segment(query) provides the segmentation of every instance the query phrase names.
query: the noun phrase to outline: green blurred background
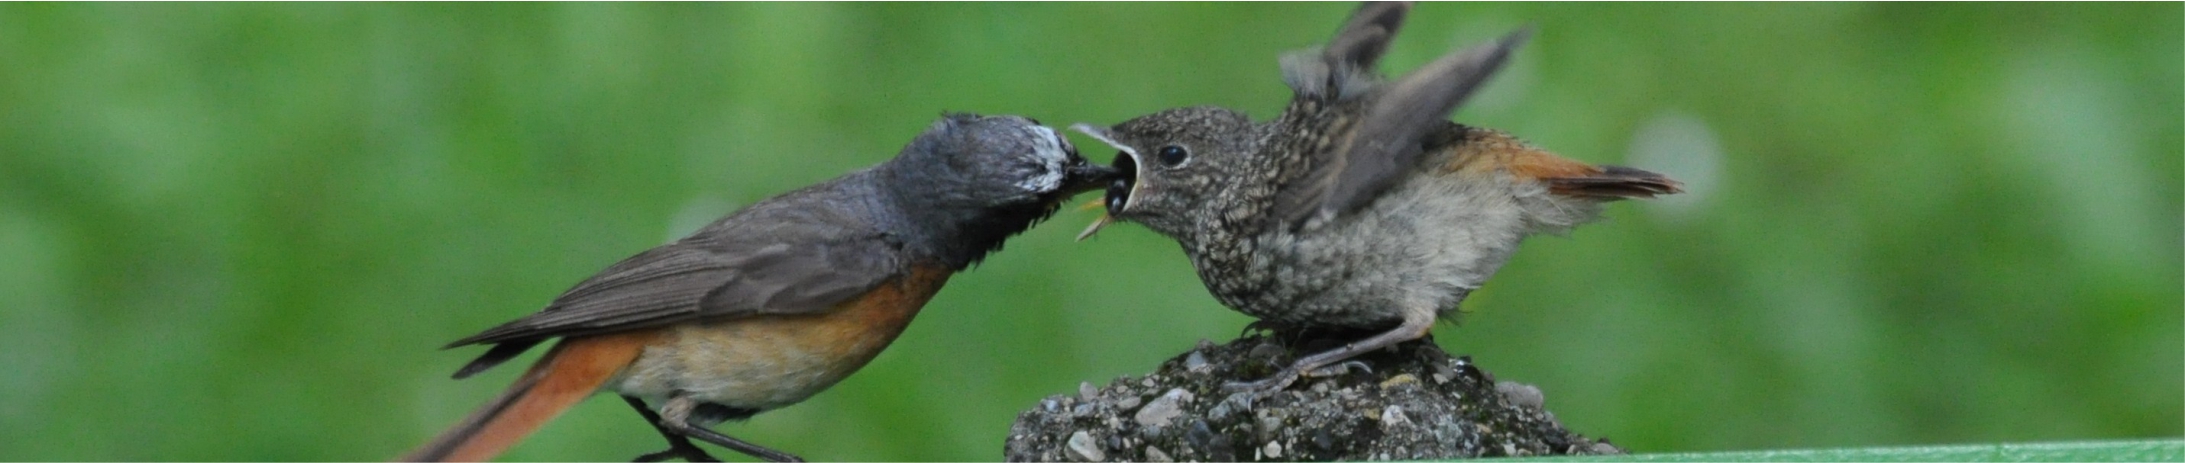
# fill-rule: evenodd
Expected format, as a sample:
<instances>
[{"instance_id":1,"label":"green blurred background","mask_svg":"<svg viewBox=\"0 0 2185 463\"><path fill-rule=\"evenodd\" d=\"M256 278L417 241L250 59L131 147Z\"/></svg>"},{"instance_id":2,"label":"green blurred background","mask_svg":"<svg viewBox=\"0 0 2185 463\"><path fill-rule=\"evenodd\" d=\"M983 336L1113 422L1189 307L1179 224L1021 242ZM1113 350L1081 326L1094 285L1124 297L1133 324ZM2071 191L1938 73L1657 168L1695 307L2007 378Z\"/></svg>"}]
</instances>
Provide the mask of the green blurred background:
<instances>
[{"instance_id":1,"label":"green blurred background","mask_svg":"<svg viewBox=\"0 0 2185 463\"><path fill-rule=\"evenodd\" d=\"M506 367L464 382L446 376L480 350L436 351L437 345L531 311L599 268L759 199L884 160L943 110L1026 114L1053 124L1112 122L1174 105L1223 104L1268 118L1287 100L1274 57L1327 38L1352 4L12 4L0 5L0 460L370 460L397 456L493 395L522 368ZM1572 158L1637 165L1687 180L1691 194L1610 208L1610 220L1563 238L1537 238L1468 305L1465 325L1437 329L1439 342L1507 379L1537 384L1569 427L1644 452L2166 437L2185 434L2181 91L2181 4L1425 4L1417 8L1385 65L1397 72L1528 23L1539 33L1457 120L1505 129ZM1013 414L1044 396L1150 369L1202 339L1228 340L1249 320L1214 303L1173 244L1131 225L1084 243L1069 240L1094 214L1070 211L1025 235L947 288L896 345L859 374L804 404L721 427L730 434L821 460L996 460ZM623 460L662 444L619 400L590 400L509 453L507 459ZM1113 153L1079 137L1089 157Z\"/></svg>"}]
</instances>

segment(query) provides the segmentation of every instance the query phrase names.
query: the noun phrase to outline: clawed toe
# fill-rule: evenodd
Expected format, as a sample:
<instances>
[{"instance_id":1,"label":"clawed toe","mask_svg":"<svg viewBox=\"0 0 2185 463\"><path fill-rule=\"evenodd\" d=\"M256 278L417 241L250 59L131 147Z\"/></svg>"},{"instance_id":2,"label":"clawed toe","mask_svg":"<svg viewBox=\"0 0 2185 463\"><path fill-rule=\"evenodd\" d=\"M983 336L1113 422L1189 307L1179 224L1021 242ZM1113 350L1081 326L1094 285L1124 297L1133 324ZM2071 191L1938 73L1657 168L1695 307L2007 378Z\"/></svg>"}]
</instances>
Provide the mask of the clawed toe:
<instances>
[{"instance_id":1,"label":"clawed toe","mask_svg":"<svg viewBox=\"0 0 2185 463\"><path fill-rule=\"evenodd\" d=\"M1266 393L1280 390L1286 387L1302 376L1302 372L1294 367L1284 369L1266 378L1255 381L1247 381L1231 382L1224 384L1223 388L1228 391L1235 392L1243 392Z\"/></svg>"},{"instance_id":2,"label":"clawed toe","mask_svg":"<svg viewBox=\"0 0 2185 463\"><path fill-rule=\"evenodd\" d=\"M1360 361L1355 360L1351 360L1324 367L1315 369L1304 375L1307 377L1327 377L1340 376L1349 372L1356 371L1371 375L1374 372L1370 366Z\"/></svg>"},{"instance_id":3,"label":"clawed toe","mask_svg":"<svg viewBox=\"0 0 2185 463\"><path fill-rule=\"evenodd\" d=\"M1360 361L1350 360L1322 367L1311 367L1301 364L1292 366L1261 380L1232 382L1224 384L1223 389L1233 392L1251 392L1264 393L1276 391L1286 388L1300 378L1309 377L1317 378L1338 376L1355 371L1370 374L1374 371L1370 366Z\"/></svg>"}]
</instances>

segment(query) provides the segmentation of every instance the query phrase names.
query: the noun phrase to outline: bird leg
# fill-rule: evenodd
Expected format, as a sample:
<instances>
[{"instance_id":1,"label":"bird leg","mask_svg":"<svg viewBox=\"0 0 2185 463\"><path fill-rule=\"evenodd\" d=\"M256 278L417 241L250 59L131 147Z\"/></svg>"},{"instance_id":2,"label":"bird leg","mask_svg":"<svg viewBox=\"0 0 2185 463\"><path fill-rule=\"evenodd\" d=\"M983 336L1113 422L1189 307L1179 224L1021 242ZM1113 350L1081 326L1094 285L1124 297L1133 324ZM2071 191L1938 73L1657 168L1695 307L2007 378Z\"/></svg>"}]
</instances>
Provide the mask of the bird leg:
<instances>
[{"instance_id":1,"label":"bird leg","mask_svg":"<svg viewBox=\"0 0 2185 463\"><path fill-rule=\"evenodd\" d=\"M1431 328L1435 319L1432 311L1407 311L1404 321L1398 326L1385 332L1333 349L1301 358L1274 375L1257 381L1228 383L1223 388L1234 391L1248 391L1269 392L1283 389L1301 377L1325 367L1343 362L1361 354L1425 336Z\"/></svg>"},{"instance_id":2,"label":"bird leg","mask_svg":"<svg viewBox=\"0 0 2185 463\"><path fill-rule=\"evenodd\" d=\"M656 429L669 443L670 447L666 450L640 455L631 461L636 462L657 462L679 457L690 462L719 462L720 460L694 445L686 436L676 433L666 426L660 416L651 410L641 399L631 396L621 396Z\"/></svg>"},{"instance_id":3,"label":"bird leg","mask_svg":"<svg viewBox=\"0 0 2185 463\"><path fill-rule=\"evenodd\" d=\"M708 442L764 460L776 462L801 462L806 461L800 457L740 440L695 424L691 422L692 414L699 404L697 400L678 394L673 396L662 405L660 412L661 419L657 421L665 433L671 433Z\"/></svg>"}]
</instances>

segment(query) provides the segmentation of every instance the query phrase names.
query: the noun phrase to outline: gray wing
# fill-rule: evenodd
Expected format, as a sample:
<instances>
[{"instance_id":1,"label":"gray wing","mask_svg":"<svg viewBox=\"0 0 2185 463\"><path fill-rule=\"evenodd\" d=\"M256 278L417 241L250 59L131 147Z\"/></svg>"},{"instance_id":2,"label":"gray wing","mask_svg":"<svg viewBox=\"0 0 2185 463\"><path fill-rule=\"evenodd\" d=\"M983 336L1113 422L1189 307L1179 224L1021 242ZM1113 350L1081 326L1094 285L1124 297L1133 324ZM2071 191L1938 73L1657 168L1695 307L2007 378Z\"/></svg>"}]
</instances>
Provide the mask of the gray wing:
<instances>
[{"instance_id":1,"label":"gray wing","mask_svg":"<svg viewBox=\"0 0 2185 463\"><path fill-rule=\"evenodd\" d=\"M544 310L451 343L449 347L618 331L702 318L716 318L768 314L790 314L822 311L860 295L905 272L896 247L875 237L818 242L685 241L651 249L616 264L564 293Z\"/></svg>"},{"instance_id":2,"label":"gray wing","mask_svg":"<svg viewBox=\"0 0 2185 463\"><path fill-rule=\"evenodd\" d=\"M1319 209L1334 181L1334 174L1343 170L1345 161L1326 137L1346 130L1350 125L1346 108L1378 86L1380 80L1373 69L1407 16L1411 5L1407 2L1366 2L1357 9L1325 46L1290 52L1281 57L1280 63L1285 83L1293 89L1294 99L1288 111L1301 111L1300 115L1315 126L1296 129L1319 137L1308 140L1294 140L1283 148L1302 153L1311 171L1283 186L1276 196L1270 215L1279 223L1300 224L1306 216Z\"/></svg>"},{"instance_id":3,"label":"gray wing","mask_svg":"<svg viewBox=\"0 0 2185 463\"><path fill-rule=\"evenodd\" d=\"M1523 43L1532 31L1529 27L1510 33L1495 43L1474 47L1439 59L1389 85L1363 109L1363 114L1333 140L1327 140L1326 151L1315 155L1327 157L1277 199L1274 216L1296 226L1314 215L1340 215L1366 203L1414 168L1422 155L1424 138L1437 127L1447 124L1446 116L1504 64L1511 51Z\"/></svg>"},{"instance_id":4,"label":"gray wing","mask_svg":"<svg viewBox=\"0 0 2185 463\"><path fill-rule=\"evenodd\" d=\"M1411 7L1410 2L1366 2L1358 8L1325 46L1286 54L1281 60L1284 79L1297 95L1308 98L1342 99L1363 90L1375 80L1372 70L1401 26Z\"/></svg>"}]
</instances>

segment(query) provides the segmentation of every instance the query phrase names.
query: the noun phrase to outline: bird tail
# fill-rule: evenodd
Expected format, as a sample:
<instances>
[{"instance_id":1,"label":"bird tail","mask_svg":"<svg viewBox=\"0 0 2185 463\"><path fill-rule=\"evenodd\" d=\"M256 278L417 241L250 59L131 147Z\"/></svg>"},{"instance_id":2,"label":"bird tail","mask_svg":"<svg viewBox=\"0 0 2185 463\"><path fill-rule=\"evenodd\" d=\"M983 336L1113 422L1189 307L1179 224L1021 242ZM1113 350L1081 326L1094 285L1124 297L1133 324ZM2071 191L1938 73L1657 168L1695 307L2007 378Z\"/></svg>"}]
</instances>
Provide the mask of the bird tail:
<instances>
[{"instance_id":1,"label":"bird tail","mask_svg":"<svg viewBox=\"0 0 2185 463\"><path fill-rule=\"evenodd\" d=\"M1597 172L1586 175L1542 179L1547 182L1551 193L1563 196L1593 199L1605 201L1622 199L1647 198L1682 192L1682 184L1661 174L1639 169L1619 166L1599 166Z\"/></svg>"},{"instance_id":2,"label":"bird tail","mask_svg":"<svg viewBox=\"0 0 2185 463\"><path fill-rule=\"evenodd\" d=\"M648 343L650 331L568 338L556 345L504 392L428 443L400 457L399 461L481 461L490 460L574 405L592 394L634 361Z\"/></svg>"},{"instance_id":3,"label":"bird tail","mask_svg":"<svg viewBox=\"0 0 2185 463\"><path fill-rule=\"evenodd\" d=\"M1450 149L1449 156L1442 169L1446 172L1468 172L1476 174L1506 172L1520 179L1543 182L1552 196L1601 202L1624 199L1647 198L1682 192L1682 183L1655 172L1620 166L1597 166L1555 155L1497 130L1446 123L1445 127L1426 141L1429 150Z\"/></svg>"}]
</instances>

